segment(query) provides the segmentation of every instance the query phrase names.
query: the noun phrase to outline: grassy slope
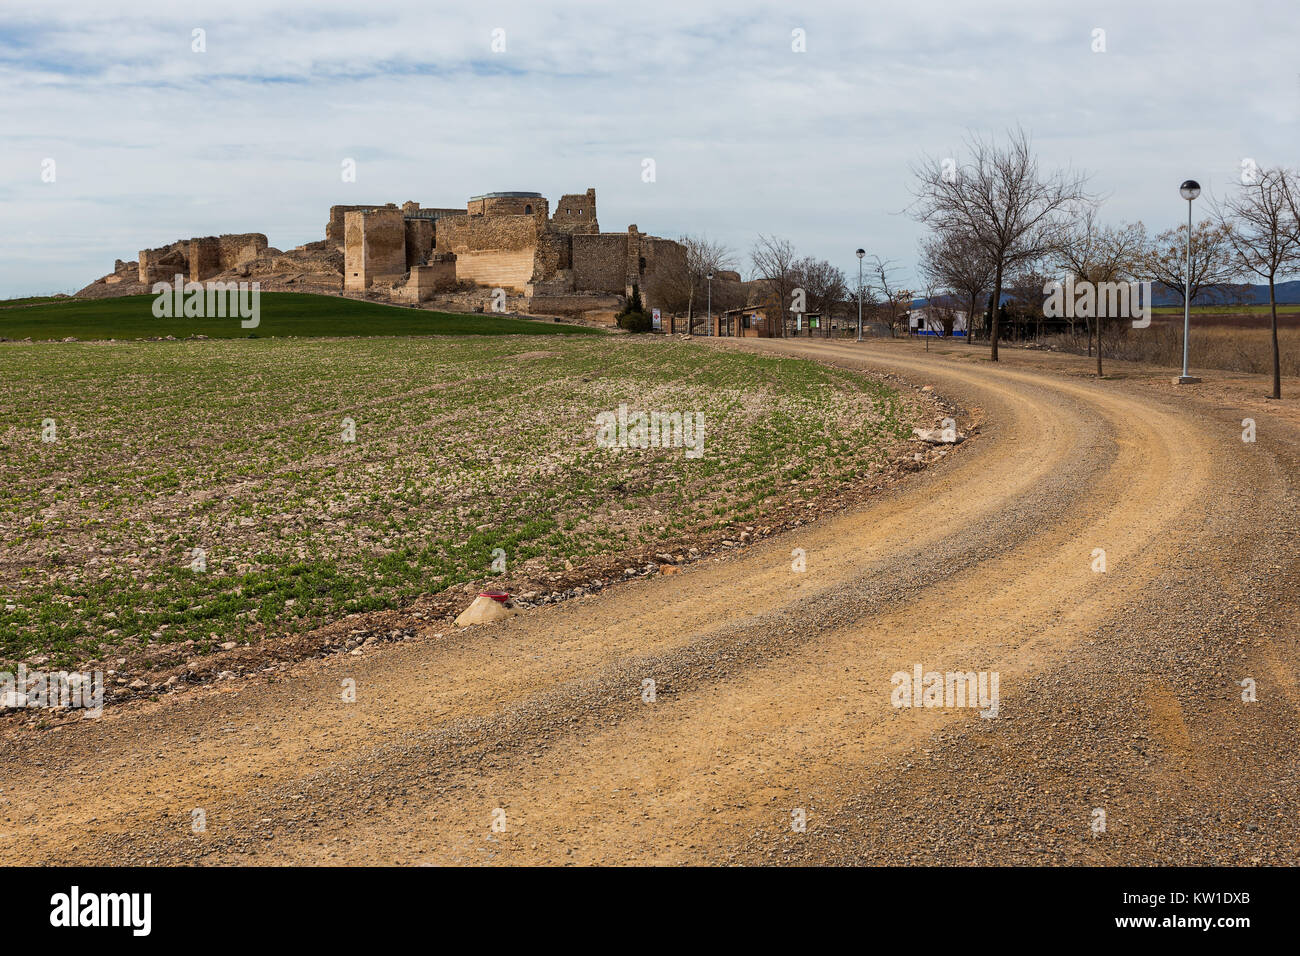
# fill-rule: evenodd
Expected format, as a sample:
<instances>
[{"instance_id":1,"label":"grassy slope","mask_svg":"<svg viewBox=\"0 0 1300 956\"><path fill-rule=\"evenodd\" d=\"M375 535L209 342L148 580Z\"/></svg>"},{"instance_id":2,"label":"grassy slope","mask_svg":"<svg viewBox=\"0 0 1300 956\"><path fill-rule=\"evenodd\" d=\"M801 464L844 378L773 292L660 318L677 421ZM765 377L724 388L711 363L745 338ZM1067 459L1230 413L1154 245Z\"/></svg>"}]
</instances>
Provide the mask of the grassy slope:
<instances>
[{"instance_id":1,"label":"grassy slope","mask_svg":"<svg viewBox=\"0 0 1300 956\"><path fill-rule=\"evenodd\" d=\"M64 301L0 310L0 337L11 339L57 340L69 337L91 340L200 335L216 338L408 335L599 334L596 330L546 321L523 320L489 315L455 314L405 308L324 295L267 292L260 295L260 324L255 329L243 329L238 318L156 318L152 313L154 295L144 295L96 300Z\"/></svg>"},{"instance_id":2,"label":"grassy slope","mask_svg":"<svg viewBox=\"0 0 1300 956\"><path fill-rule=\"evenodd\" d=\"M26 297L7 299L0 299L0 309L23 307L31 305L56 302L61 301L60 298L53 296L31 296Z\"/></svg>"}]
</instances>

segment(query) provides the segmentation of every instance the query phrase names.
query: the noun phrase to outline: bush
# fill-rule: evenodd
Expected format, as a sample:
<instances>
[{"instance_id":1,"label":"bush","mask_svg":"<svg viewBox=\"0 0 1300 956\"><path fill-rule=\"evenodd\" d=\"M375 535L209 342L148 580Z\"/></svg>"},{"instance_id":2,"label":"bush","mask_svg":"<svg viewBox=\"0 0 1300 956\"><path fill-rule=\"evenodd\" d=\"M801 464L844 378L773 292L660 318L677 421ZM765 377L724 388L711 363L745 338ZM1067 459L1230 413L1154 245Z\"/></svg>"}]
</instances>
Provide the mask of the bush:
<instances>
[{"instance_id":1,"label":"bush","mask_svg":"<svg viewBox=\"0 0 1300 956\"><path fill-rule=\"evenodd\" d=\"M653 320L651 315L644 311L644 306L638 286L634 284L632 288L632 292L621 311L617 314L616 319L618 326L630 332L649 332L653 330Z\"/></svg>"},{"instance_id":2,"label":"bush","mask_svg":"<svg viewBox=\"0 0 1300 956\"><path fill-rule=\"evenodd\" d=\"M651 315L642 311L626 312L618 316L617 321L619 327L631 332L643 333L652 331L653 324Z\"/></svg>"}]
</instances>

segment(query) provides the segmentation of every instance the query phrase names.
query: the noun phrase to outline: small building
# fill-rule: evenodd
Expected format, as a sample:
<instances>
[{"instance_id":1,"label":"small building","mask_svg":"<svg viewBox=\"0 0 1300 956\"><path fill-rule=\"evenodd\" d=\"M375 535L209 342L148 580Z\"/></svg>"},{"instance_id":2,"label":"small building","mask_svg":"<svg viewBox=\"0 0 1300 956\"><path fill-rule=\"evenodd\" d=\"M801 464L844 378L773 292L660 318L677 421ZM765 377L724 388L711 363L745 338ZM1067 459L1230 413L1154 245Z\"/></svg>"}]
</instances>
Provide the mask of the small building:
<instances>
[{"instance_id":1,"label":"small building","mask_svg":"<svg viewBox=\"0 0 1300 956\"><path fill-rule=\"evenodd\" d=\"M769 308L761 306L751 306L713 313L713 336L755 337L775 337L779 335L779 315L769 321Z\"/></svg>"},{"instance_id":2,"label":"small building","mask_svg":"<svg viewBox=\"0 0 1300 956\"><path fill-rule=\"evenodd\" d=\"M714 334L722 336L751 337L781 337L780 315L768 316L773 311L770 306L750 306L742 308L727 310L714 314ZM825 337L839 333L846 327L841 320L828 318L819 312L808 312L787 318L786 334L791 337Z\"/></svg>"},{"instance_id":3,"label":"small building","mask_svg":"<svg viewBox=\"0 0 1300 956\"><path fill-rule=\"evenodd\" d=\"M826 318L819 312L811 312L794 316L793 334L797 336L806 336L810 337L825 336L829 331Z\"/></svg>"},{"instance_id":4,"label":"small building","mask_svg":"<svg viewBox=\"0 0 1300 956\"><path fill-rule=\"evenodd\" d=\"M908 328L909 334L944 337L945 333L944 319L933 306L925 305L908 311ZM967 317L965 311L952 311L953 320L952 337L965 337L967 333Z\"/></svg>"}]
</instances>

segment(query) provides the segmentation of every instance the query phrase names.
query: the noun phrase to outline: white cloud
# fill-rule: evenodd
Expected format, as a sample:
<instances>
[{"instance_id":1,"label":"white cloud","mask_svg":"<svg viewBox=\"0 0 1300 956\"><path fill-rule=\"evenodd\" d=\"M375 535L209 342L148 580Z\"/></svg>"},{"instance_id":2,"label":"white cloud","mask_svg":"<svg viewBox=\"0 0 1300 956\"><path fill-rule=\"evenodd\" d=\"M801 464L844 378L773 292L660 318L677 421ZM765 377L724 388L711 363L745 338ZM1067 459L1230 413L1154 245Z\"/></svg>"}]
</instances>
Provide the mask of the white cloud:
<instances>
[{"instance_id":1,"label":"white cloud","mask_svg":"<svg viewBox=\"0 0 1300 956\"><path fill-rule=\"evenodd\" d=\"M416 200L429 205L459 205L471 194L496 189L537 189L552 197L595 186L604 227L637 226L662 235L704 231L745 253L758 231L788 236L800 249L855 270L854 247L910 264L921 229L899 212L908 203L909 163L923 154L956 156L968 128L993 133L1019 122L1033 133L1043 164L1084 167L1109 199L1105 215L1164 227L1183 215L1176 184L1190 175L1223 192L1244 157L1293 164L1300 83L1281 6L1271 3L1183 3L1165 12L1105 1L1056 11L1040 3L779 4L617 3L484 3L465 8L422 2L293 4L269 0L182 4L73 1L56 8L0 12L0 204L0 296L75 289L146 247L193 235L260 230L280 249L321 237L331 203ZM342 184L338 166L345 156L359 160L358 183ZM658 182L640 182L641 159L656 159ZM207 30L207 53L190 52L193 28ZM57 183L40 182L40 162L56 159ZM807 33L807 53L790 52L790 30ZM1090 52L1095 27L1107 30L1107 53ZM506 53L491 53L491 30L506 30Z\"/></svg>"}]
</instances>

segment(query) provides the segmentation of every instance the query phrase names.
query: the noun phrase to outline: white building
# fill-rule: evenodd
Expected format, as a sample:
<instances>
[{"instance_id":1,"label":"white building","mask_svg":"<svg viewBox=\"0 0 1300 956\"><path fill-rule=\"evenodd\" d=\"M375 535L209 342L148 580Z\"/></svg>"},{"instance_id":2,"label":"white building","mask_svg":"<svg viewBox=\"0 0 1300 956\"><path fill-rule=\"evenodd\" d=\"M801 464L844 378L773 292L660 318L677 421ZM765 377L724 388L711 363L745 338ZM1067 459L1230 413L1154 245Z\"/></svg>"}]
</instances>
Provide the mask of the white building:
<instances>
[{"instance_id":1,"label":"white building","mask_svg":"<svg viewBox=\"0 0 1300 956\"><path fill-rule=\"evenodd\" d=\"M924 306L919 308L911 309L908 314L908 326L909 334L918 334L943 336L944 332L944 323L930 306ZM953 336L965 336L967 329L966 312L956 309L952 314L954 318L953 325Z\"/></svg>"}]
</instances>

